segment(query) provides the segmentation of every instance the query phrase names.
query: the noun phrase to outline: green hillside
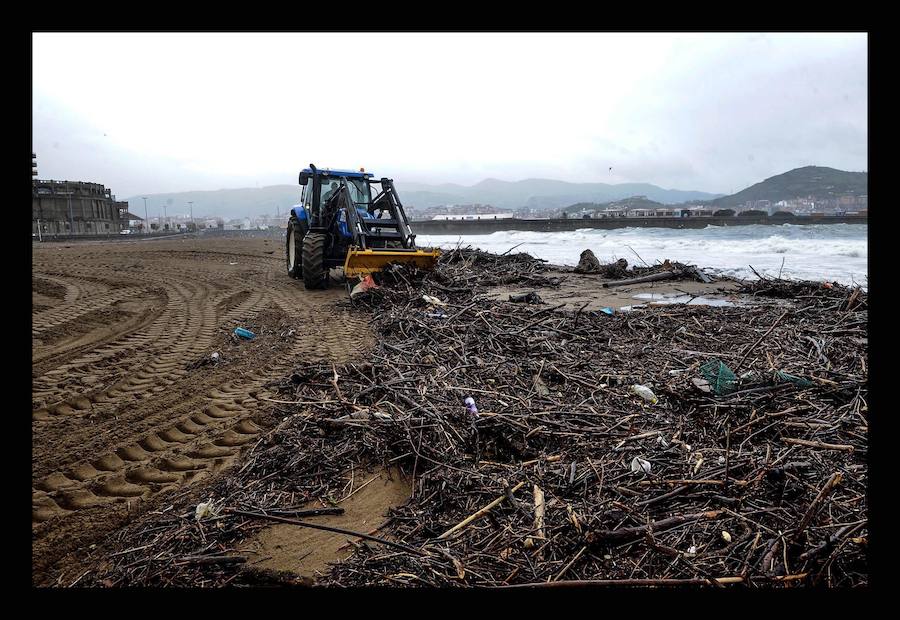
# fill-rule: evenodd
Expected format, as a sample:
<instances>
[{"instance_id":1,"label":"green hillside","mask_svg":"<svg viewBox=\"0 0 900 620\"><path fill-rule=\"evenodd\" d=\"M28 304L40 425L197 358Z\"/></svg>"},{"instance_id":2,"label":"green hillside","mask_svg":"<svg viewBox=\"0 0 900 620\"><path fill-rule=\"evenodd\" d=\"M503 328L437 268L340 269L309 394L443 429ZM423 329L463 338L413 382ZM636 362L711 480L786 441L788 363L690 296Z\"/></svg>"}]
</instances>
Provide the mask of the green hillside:
<instances>
[{"instance_id":1,"label":"green hillside","mask_svg":"<svg viewBox=\"0 0 900 620\"><path fill-rule=\"evenodd\" d=\"M850 172L824 167L808 166L789 171L780 175L774 176L734 194L709 201L709 204L721 207L731 207L743 205L747 201L763 200L778 201L811 196L815 199L828 199L846 195L860 196L868 193L867 185L868 177L867 172Z\"/></svg>"}]
</instances>

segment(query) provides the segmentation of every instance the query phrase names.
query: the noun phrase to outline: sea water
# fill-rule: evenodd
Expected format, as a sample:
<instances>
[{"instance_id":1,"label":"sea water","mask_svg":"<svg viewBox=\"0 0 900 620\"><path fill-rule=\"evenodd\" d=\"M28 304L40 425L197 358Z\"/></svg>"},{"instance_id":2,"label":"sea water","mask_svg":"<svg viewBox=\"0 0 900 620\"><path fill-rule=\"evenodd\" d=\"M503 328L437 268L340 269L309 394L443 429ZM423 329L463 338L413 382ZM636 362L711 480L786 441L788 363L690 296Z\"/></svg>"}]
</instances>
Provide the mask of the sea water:
<instances>
[{"instance_id":1,"label":"sea water","mask_svg":"<svg viewBox=\"0 0 900 620\"><path fill-rule=\"evenodd\" d=\"M632 265L654 264L667 259L687 264L695 264L708 273L755 279L751 267L764 276L823 281L834 281L847 285L859 284L867 288L867 224L832 224L798 225L711 226L701 229L681 229L634 227L606 230L585 228L567 232L504 231L480 235L417 235L417 245L445 248L470 245L492 253L524 252L558 265L577 265L582 250L591 249L602 264L624 258Z\"/></svg>"}]
</instances>

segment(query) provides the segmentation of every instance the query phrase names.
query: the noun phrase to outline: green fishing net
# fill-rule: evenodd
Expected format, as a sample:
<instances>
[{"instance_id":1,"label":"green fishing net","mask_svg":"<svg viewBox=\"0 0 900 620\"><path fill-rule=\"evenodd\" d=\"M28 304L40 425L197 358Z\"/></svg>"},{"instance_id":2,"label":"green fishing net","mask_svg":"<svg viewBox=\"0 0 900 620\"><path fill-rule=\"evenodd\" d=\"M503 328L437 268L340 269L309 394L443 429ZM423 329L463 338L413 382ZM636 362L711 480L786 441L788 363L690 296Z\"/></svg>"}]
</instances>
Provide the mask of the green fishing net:
<instances>
[{"instance_id":1,"label":"green fishing net","mask_svg":"<svg viewBox=\"0 0 900 620\"><path fill-rule=\"evenodd\" d=\"M788 374L781 371L777 371L775 375L778 380L793 383L801 387L810 387L814 385L814 383L804 378Z\"/></svg>"},{"instance_id":2,"label":"green fishing net","mask_svg":"<svg viewBox=\"0 0 900 620\"><path fill-rule=\"evenodd\" d=\"M703 376L708 382L711 390L717 395L722 395L727 394L735 390L737 385L737 377L729 367L719 360L713 360L701 366L700 371Z\"/></svg>"}]
</instances>

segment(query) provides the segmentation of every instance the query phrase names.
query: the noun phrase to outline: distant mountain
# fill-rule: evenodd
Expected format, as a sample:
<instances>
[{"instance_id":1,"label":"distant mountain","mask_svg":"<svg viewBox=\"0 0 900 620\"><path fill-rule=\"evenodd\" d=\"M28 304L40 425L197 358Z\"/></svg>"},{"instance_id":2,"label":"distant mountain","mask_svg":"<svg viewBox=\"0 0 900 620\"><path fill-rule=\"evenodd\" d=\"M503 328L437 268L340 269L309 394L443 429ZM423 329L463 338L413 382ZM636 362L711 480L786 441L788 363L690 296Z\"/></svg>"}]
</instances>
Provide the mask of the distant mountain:
<instances>
[{"instance_id":1,"label":"distant mountain","mask_svg":"<svg viewBox=\"0 0 900 620\"><path fill-rule=\"evenodd\" d=\"M517 209L524 207L541 210L561 208L579 202L603 203L641 194L652 200L665 204L714 199L721 195L703 192L665 189L649 184L635 184L575 183L546 179L531 179L515 182L508 182L495 179L487 179L472 186L449 184L433 187L429 191L440 193L440 198L425 195L426 186L396 183L404 203L424 207L436 206L442 204L461 204L480 203L508 209Z\"/></svg>"},{"instance_id":2,"label":"distant mountain","mask_svg":"<svg viewBox=\"0 0 900 620\"><path fill-rule=\"evenodd\" d=\"M715 206L730 207L743 205L746 201L763 200L778 201L811 196L815 199L829 199L847 195L859 196L867 194L867 186L868 176L867 172L848 172L826 167L808 166L795 169L779 175L768 178L741 191L731 195L717 198L709 202Z\"/></svg>"},{"instance_id":3,"label":"distant mountain","mask_svg":"<svg viewBox=\"0 0 900 620\"><path fill-rule=\"evenodd\" d=\"M531 179L515 182L487 179L471 186L450 183L435 185L397 181L396 186L403 205L421 209L448 204L486 204L505 209L517 209L524 207L541 210L556 209L580 202L608 202L642 194L649 199L665 204L716 199L720 195L703 192L665 189L649 184L634 184L574 183L545 179ZM227 218L275 214L276 208L283 214L300 199L300 185L278 185L259 188L228 189L148 195L148 210L152 218L163 212L162 205L166 205L168 215L188 212L188 202L193 201L194 216L217 215ZM138 196L128 198L129 210L138 215L144 215L144 201Z\"/></svg>"},{"instance_id":4,"label":"distant mountain","mask_svg":"<svg viewBox=\"0 0 900 620\"><path fill-rule=\"evenodd\" d=\"M277 185L258 188L225 189L206 191L194 191L175 193L147 194L147 210L151 218L162 214L164 204L168 215L188 214L190 210L188 202L193 200L193 212L196 219L206 216L220 216L227 219L263 215L286 214L292 205L300 202L301 189L300 185ZM144 202L140 196L128 198L129 212L144 217Z\"/></svg>"}]
</instances>

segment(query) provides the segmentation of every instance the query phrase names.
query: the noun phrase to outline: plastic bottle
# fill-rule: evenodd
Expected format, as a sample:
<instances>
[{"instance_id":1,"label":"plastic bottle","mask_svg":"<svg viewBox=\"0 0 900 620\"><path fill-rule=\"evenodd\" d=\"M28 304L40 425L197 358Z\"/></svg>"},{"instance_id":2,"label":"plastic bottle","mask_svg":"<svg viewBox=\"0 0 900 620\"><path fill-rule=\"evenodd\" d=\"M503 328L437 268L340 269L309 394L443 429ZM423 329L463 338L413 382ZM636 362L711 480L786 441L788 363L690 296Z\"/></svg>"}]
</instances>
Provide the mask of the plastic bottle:
<instances>
[{"instance_id":1,"label":"plastic bottle","mask_svg":"<svg viewBox=\"0 0 900 620\"><path fill-rule=\"evenodd\" d=\"M243 328L237 327L239 328L235 328L234 333L236 335L248 339L253 339L256 335L252 332Z\"/></svg>"},{"instance_id":2,"label":"plastic bottle","mask_svg":"<svg viewBox=\"0 0 900 620\"><path fill-rule=\"evenodd\" d=\"M646 386L637 384L631 386L631 392L639 396L652 404L656 404L658 402L658 398L655 395L651 389Z\"/></svg>"}]
</instances>

